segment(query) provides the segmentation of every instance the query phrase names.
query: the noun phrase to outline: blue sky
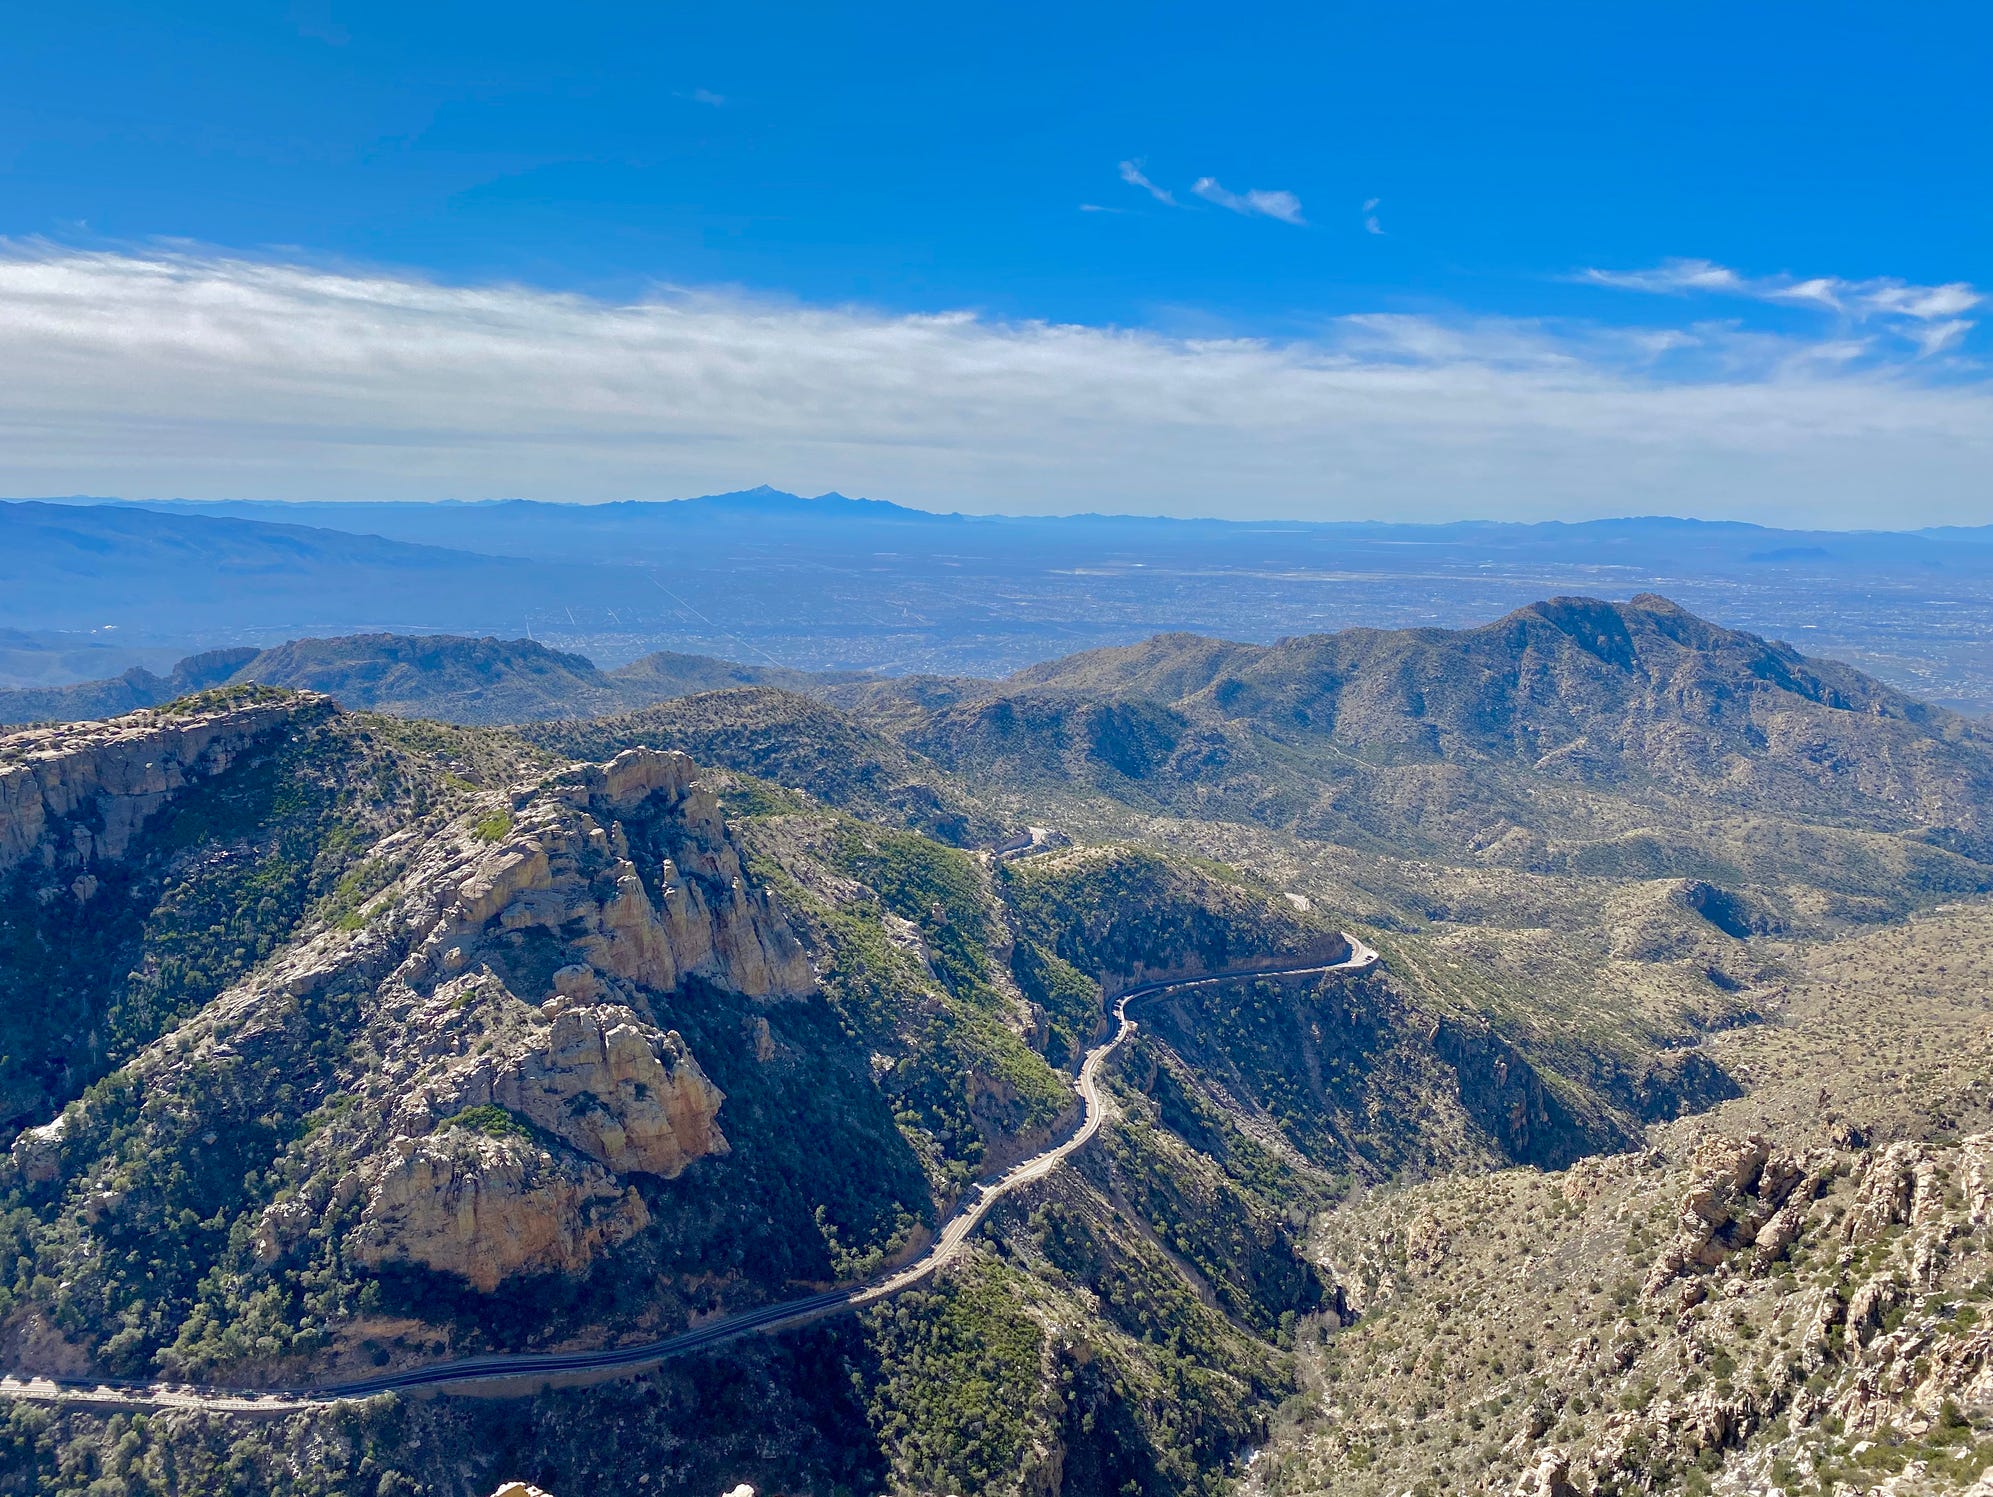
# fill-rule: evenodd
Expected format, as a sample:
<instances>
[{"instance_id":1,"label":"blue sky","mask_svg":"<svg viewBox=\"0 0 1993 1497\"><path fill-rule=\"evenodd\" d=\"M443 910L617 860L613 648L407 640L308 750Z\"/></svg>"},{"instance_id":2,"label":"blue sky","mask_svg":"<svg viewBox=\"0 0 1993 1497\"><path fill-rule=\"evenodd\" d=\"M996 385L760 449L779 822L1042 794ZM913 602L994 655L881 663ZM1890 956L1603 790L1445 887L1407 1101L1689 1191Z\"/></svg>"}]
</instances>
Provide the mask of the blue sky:
<instances>
[{"instance_id":1,"label":"blue sky","mask_svg":"<svg viewBox=\"0 0 1993 1497\"><path fill-rule=\"evenodd\" d=\"M54 373L50 389L0 391L0 480L7 490L331 497L658 497L766 480L950 507L1446 516L1667 510L1852 523L1991 518L1982 294L1993 235L1988 12L1964 5L1426 5L981 7L360 5L118 6L83 2L0 18L0 355ZM552 393L531 372L557 363L567 374Z\"/></svg>"}]
</instances>

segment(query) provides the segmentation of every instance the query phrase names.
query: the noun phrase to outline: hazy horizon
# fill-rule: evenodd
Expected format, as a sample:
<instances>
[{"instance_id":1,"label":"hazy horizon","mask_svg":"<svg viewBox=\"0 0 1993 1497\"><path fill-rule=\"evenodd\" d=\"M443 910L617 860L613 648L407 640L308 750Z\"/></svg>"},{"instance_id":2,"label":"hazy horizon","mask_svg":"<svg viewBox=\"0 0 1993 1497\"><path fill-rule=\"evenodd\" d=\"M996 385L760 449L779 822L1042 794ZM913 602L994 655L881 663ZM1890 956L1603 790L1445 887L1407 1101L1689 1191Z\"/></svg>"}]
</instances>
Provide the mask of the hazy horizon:
<instances>
[{"instance_id":1,"label":"hazy horizon","mask_svg":"<svg viewBox=\"0 0 1993 1497\"><path fill-rule=\"evenodd\" d=\"M71 505L180 506L195 509L278 507L308 509L327 506L476 507L535 505L589 509L623 506L688 504L763 494L802 501L843 500L862 505L878 505L939 519L1039 521L1108 520L1298 526L1427 529L1474 526L1581 527L1633 524L1733 527L1799 534L1916 535L1963 529L1993 529L1993 516L1977 523L1921 526L1782 524L1720 516L1669 512L1612 512L1578 518L1555 516L1523 520L1476 513L1440 520L1391 519L1377 514L1327 518L1276 514L1177 515L1134 509L1043 512L949 509L833 490L808 493L759 484L738 490L650 497L544 498L517 495L384 499L370 496L318 499L289 499L242 495L216 497L73 494L0 494L0 504L42 503Z\"/></svg>"}]
</instances>

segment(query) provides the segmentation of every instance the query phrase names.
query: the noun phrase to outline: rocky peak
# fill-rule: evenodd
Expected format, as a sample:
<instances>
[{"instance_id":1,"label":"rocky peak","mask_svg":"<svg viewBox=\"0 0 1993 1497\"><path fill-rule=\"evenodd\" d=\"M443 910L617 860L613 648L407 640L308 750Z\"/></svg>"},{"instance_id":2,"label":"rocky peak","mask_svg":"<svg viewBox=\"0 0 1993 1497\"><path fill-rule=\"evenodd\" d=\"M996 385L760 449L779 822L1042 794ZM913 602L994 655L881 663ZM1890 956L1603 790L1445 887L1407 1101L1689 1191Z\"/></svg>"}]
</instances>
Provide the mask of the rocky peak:
<instances>
[{"instance_id":1,"label":"rocky peak","mask_svg":"<svg viewBox=\"0 0 1993 1497\"><path fill-rule=\"evenodd\" d=\"M134 1085L164 1111L201 1105L182 1094L223 1088L253 1110L269 1110L299 1047L310 1047L316 994L353 995L355 1027L342 1043L371 1058L339 1081L351 1100L297 1145L300 1192L268 1208L255 1235L255 1256L268 1265L287 1258L327 1213L354 1212L361 1261L421 1265L489 1290L517 1273L578 1272L652 1219L637 1180L654 1188L730 1147L723 1131L723 1097L680 1034L657 1023L657 1009L693 980L764 1002L796 1001L814 992L814 973L774 898L750 882L734 835L685 755L636 748L605 765L574 766L472 803L448 823L400 827L370 850L374 863L399 870L353 923L329 922L282 949L128 1067ZM335 711L321 698L294 698L163 722L156 715L15 739L9 780L16 813L14 845L63 857L83 825L95 856L107 827L128 831L165 798L312 711ZM23 1135L11 1158L13 1176L35 1190L68 1189L81 1106Z\"/></svg>"},{"instance_id":2,"label":"rocky peak","mask_svg":"<svg viewBox=\"0 0 1993 1497\"><path fill-rule=\"evenodd\" d=\"M807 996L816 985L802 948L766 890L749 884L740 853L710 792L692 786L694 766L683 754L633 748L608 764L571 769L516 797L509 827L497 842L436 871L434 886L453 887L455 896L431 924L422 952L446 973L463 968L473 945L538 929L571 942L580 963L611 989L672 991L686 975L699 975L752 997L779 999Z\"/></svg>"}]
</instances>

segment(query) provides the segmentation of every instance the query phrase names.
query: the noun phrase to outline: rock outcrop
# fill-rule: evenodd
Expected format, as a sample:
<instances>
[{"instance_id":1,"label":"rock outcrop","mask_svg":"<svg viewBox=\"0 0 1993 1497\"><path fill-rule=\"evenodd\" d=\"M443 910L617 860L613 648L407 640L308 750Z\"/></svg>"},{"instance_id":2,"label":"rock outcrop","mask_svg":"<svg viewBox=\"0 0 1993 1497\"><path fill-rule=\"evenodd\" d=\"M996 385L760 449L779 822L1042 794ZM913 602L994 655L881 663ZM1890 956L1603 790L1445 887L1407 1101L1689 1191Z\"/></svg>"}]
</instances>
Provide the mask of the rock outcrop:
<instances>
[{"instance_id":1,"label":"rock outcrop","mask_svg":"<svg viewBox=\"0 0 1993 1497\"><path fill-rule=\"evenodd\" d=\"M375 1164L369 1200L354 1244L361 1261L374 1265L397 1260L460 1276L487 1293L506 1278L521 1272L580 1272L597 1254L642 1230L651 1219L640 1195L600 1167L560 1159L517 1136L491 1137L463 1126L448 1126L427 1137L406 1141Z\"/></svg>"},{"instance_id":2,"label":"rock outcrop","mask_svg":"<svg viewBox=\"0 0 1993 1497\"><path fill-rule=\"evenodd\" d=\"M121 860L138 830L180 791L226 770L238 759L306 719L326 715L332 705L322 697L300 694L189 713L143 712L119 719L30 729L0 737L0 873L28 861L47 869L87 869L93 862Z\"/></svg>"},{"instance_id":3,"label":"rock outcrop","mask_svg":"<svg viewBox=\"0 0 1993 1497\"><path fill-rule=\"evenodd\" d=\"M710 794L692 785L693 765L681 754L631 749L607 766L580 766L516 796L504 833L440 844L407 880L411 897L394 911L412 943L398 980L431 989L413 1029L445 1032L466 1009L476 1014L482 1037L474 1047L430 1041L387 1112L388 1158L365 1168L367 1242L374 1261L406 1260L463 1276L485 1290L515 1273L578 1269L646 1224L649 1214L625 1176L674 1179L699 1159L729 1152L719 1118L724 1099L678 1033L653 1023L651 1003L693 977L773 1002L807 995L815 982L801 946L767 892L749 887L739 853ZM451 1122L469 1109L494 1107L530 1126L540 1143L472 1136ZM519 952L528 938L556 942L569 959L537 987Z\"/></svg>"},{"instance_id":4,"label":"rock outcrop","mask_svg":"<svg viewBox=\"0 0 1993 1497\"><path fill-rule=\"evenodd\" d=\"M517 1274L575 1272L649 1224L650 1211L635 1181L666 1182L729 1148L721 1117L725 1099L679 1033L657 1023L656 1012L695 982L770 1004L806 997L816 982L802 947L769 893L751 885L730 829L684 755L632 749L607 766L572 766L499 797L488 792L441 826L402 827L369 850L373 865L398 870L357 922L324 922L222 993L168 1045L147 1049L128 1072L164 1109L185 1088L226 1089L254 1112L267 1111L285 1076L287 1046L308 1042L302 1010L327 993L351 994L360 1006L357 1048L373 1059L350 1077L342 1108L301 1143L299 1188L264 1211L251 1244L258 1263L276 1265L302 1249L326 1214L351 1214L360 1262L418 1264L488 1291ZM176 794L312 713L337 711L321 699L293 697L209 714L157 715L4 739L5 838L12 857L56 865L119 856L135 829ZM11 1179L38 1190L66 1180L82 1103L22 1134L3 1166Z\"/></svg>"},{"instance_id":5,"label":"rock outcrop","mask_svg":"<svg viewBox=\"0 0 1993 1497\"><path fill-rule=\"evenodd\" d=\"M1657 1257L1642 1291L1653 1298L1683 1276L1716 1268L1741 1249L1756 1247L1756 1267L1766 1269L1796 1240L1808 1206L1833 1171L1831 1153L1817 1150L1801 1159L1775 1148L1760 1134L1741 1139L1719 1138L1706 1142L1697 1153L1695 1174L1680 1209L1677 1235ZM1685 1302L1700 1299L1703 1291L1693 1284L1684 1291Z\"/></svg>"},{"instance_id":6,"label":"rock outcrop","mask_svg":"<svg viewBox=\"0 0 1993 1497\"><path fill-rule=\"evenodd\" d=\"M700 1068L675 1030L661 1034L630 1009L604 1005L561 1009L554 1019L546 1046L510 1066L490 1084L491 1099L617 1172L676 1177L696 1158L727 1151L728 1145L714 1122L724 1098Z\"/></svg>"},{"instance_id":7,"label":"rock outcrop","mask_svg":"<svg viewBox=\"0 0 1993 1497\"><path fill-rule=\"evenodd\" d=\"M456 897L429 920L423 952L449 966L448 953L497 935L542 930L571 938L582 964L617 986L670 991L687 975L706 976L751 997L796 998L814 991L814 978L800 945L765 890L751 886L712 794L691 784L695 766L682 754L635 748L605 766L584 766L525 797L502 840L450 873Z\"/></svg>"}]
</instances>

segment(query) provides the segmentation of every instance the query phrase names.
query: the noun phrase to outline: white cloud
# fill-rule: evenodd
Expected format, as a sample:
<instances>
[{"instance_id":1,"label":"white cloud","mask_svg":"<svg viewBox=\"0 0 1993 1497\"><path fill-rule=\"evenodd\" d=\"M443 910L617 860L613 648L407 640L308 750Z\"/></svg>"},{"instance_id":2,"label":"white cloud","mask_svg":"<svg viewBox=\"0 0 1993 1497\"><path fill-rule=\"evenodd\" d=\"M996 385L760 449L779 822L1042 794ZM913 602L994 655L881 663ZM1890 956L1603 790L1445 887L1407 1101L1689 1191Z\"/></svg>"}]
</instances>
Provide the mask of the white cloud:
<instances>
[{"instance_id":1,"label":"white cloud","mask_svg":"<svg viewBox=\"0 0 1993 1497\"><path fill-rule=\"evenodd\" d=\"M1717 294L1771 303L1811 307L1832 312L1856 323L1879 319L1927 356L1954 347L1975 324L1958 316L1984 303L1986 296L1965 282L1922 287L1892 277L1857 280L1817 276L1801 280L1790 276L1749 277L1707 260L1675 259L1650 269L1633 271L1584 270L1581 280L1622 289L1664 294Z\"/></svg>"},{"instance_id":2,"label":"white cloud","mask_svg":"<svg viewBox=\"0 0 1993 1497\"><path fill-rule=\"evenodd\" d=\"M1146 191L1157 201L1169 206L1181 206L1171 192L1157 185L1146 176L1139 161L1125 160L1119 164L1119 175L1123 182Z\"/></svg>"},{"instance_id":3,"label":"white cloud","mask_svg":"<svg viewBox=\"0 0 1993 1497\"><path fill-rule=\"evenodd\" d=\"M1962 318L1935 323L1928 323L1911 330L1911 337L1917 344L1922 355L1929 356L1954 348L1976 324Z\"/></svg>"},{"instance_id":4,"label":"white cloud","mask_svg":"<svg viewBox=\"0 0 1993 1497\"><path fill-rule=\"evenodd\" d=\"M1615 288L1660 293L1717 292L1742 294L1743 280L1733 271L1705 260L1675 259L1653 269L1625 272L1611 271L1593 268L1582 271L1582 279Z\"/></svg>"},{"instance_id":5,"label":"white cloud","mask_svg":"<svg viewBox=\"0 0 1993 1497\"><path fill-rule=\"evenodd\" d=\"M1195 182L1192 190L1201 198L1240 214L1265 216L1294 225L1303 225L1302 206L1297 196L1284 190L1267 191L1255 189L1237 195L1224 188L1214 177L1202 177Z\"/></svg>"},{"instance_id":6,"label":"white cloud","mask_svg":"<svg viewBox=\"0 0 1993 1497\"><path fill-rule=\"evenodd\" d=\"M832 489L948 508L1427 518L1675 512L1889 526L1979 518L1993 470L1993 386L1959 365L1937 379L1893 340L1810 343L1713 322L1645 329L1400 315L1337 319L1313 339L1183 338L1127 329L806 306L681 289L622 304L516 286L469 286L188 253L88 253L16 244L0 268L0 492L317 498L664 497L770 483L807 493Z\"/></svg>"},{"instance_id":7,"label":"white cloud","mask_svg":"<svg viewBox=\"0 0 1993 1497\"><path fill-rule=\"evenodd\" d=\"M693 101L713 107L723 107L727 102L725 96L701 87L692 90L688 97Z\"/></svg>"},{"instance_id":8,"label":"white cloud","mask_svg":"<svg viewBox=\"0 0 1993 1497\"><path fill-rule=\"evenodd\" d=\"M1381 223L1375 212L1382 200L1373 196L1365 201L1362 209L1366 231L1373 235L1383 235L1385 231L1381 227Z\"/></svg>"}]
</instances>

